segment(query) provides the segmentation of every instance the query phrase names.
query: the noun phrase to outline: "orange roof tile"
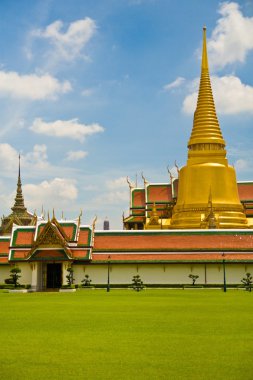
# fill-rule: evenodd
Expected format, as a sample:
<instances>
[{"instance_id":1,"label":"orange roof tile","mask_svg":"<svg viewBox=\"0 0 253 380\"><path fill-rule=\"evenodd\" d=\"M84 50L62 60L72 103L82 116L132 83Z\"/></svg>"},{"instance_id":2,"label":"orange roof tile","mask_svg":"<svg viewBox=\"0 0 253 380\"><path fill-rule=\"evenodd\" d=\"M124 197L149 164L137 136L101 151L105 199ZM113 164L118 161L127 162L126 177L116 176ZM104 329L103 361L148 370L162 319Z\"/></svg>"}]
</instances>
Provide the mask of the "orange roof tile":
<instances>
[{"instance_id":1,"label":"orange roof tile","mask_svg":"<svg viewBox=\"0 0 253 380\"><path fill-rule=\"evenodd\" d=\"M0 257L0 264L7 264L8 262L8 256L4 257Z\"/></svg>"},{"instance_id":2,"label":"orange roof tile","mask_svg":"<svg viewBox=\"0 0 253 380\"><path fill-rule=\"evenodd\" d=\"M156 232L145 233L141 232L137 233L137 232L126 233L122 232L107 234L99 232L95 233L94 246L94 251L108 251L125 250L134 251L138 250L155 251L163 250L167 251L180 250L241 250L253 250L253 231L249 234L238 234L238 232L230 233L196 233L192 232L188 233L181 232L177 233Z\"/></svg>"},{"instance_id":3,"label":"orange roof tile","mask_svg":"<svg viewBox=\"0 0 253 380\"><path fill-rule=\"evenodd\" d=\"M35 229L28 228L30 229L16 229L13 234L13 238L12 243L13 246L18 246L31 245L34 239Z\"/></svg>"},{"instance_id":4,"label":"orange roof tile","mask_svg":"<svg viewBox=\"0 0 253 380\"><path fill-rule=\"evenodd\" d=\"M0 254L8 254L9 252L10 240L0 240Z\"/></svg>"},{"instance_id":5,"label":"orange roof tile","mask_svg":"<svg viewBox=\"0 0 253 380\"><path fill-rule=\"evenodd\" d=\"M90 250L87 250L84 249L80 250L72 250L73 258L79 258L77 259L86 258L84 259L88 258L86 257L90 252Z\"/></svg>"},{"instance_id":6,"label":"orange roof tile","mask_svg":"<svg viewBox=\"0 0 253 380\"><path fill-rule=\"evenodd\" d=\"M58 258L66 258L66 257L63 251L59 250L55 250L53 249L51 250L37 250L34 256L35 260L37 258L57 257Z\"/></svg>"},{"instance_id":7,"label":"orange roof tile","mask_svg":"<svg viewBox=\"0 0 253 380\"><path fill-rule=\"evenodd\" d=\"M148 202L153 202L157 203L162 202L167 202L172 200L171 187L169 184L154 185L152 184L147 187L147 194Z\"/></svg>"},{"instance_id":8,"label":"orange roof tile","mask_svg":"<svg viewBox=\"0 0 253 380\"><path fill-rule=\"evenodd\" d=\"M228 261L253 260L253 254L225 254L224 256L221 254L207 254L203 253L199 254L143 254L115 254L111 253L110 256L110 261L143 261L147 262L152 261L221 261L225 258L226 263ZM95 254L95 252L92 256L92 261L96 262L97 261L108 261L108 255L100 254Z\"/></svg>"},{"instance_id":9,"label":"orange roof tile","mask_svg":"<svg viewBox=\"0 0 253 380\"><path fill-rule=\"evenodd\" d=\"M80 228L78 239L78 243L76 244L81 245L90 246L91 242L91 234L92 232L90 228Z\"/></svg>"},{"instance_id":10,"label":"orange roof tile","mask_svg":"<svg viewBox=\"0 0 253 380\"><path fill-rule=\"evenodd\" d=\"M69 226L62 224L64 225L61 225L62 228L65 234L70 240L74 240L75 234L75 226L73 225L69 225Z\"/></svg>"},{"instance_id":11,"label":"orange roof tile","mask_svg":"<svg viewBox=\"0 0 253 380\"><path fill-rule=\"evenodd\" d=\"M11 260L16 259L25 259L27 255L29 252L29 250L11 250Z\"/></svg>"},{"instance_id":12,"label":"orange roof tile","mask_svg":"<svg viewBox=\"0 0 253 380\"><path fill-rule=\"evenodd\" d=\"M132 194L132 207L145 207L145 189L133 189Z\"/></svg>"},{"instance_id":13,"label":"orange roof tile","mask_svg":"<svg viewBox=\"0 0 253 380\"><path fill-rule=\"evenodd\" d=\"M238 191L240 200L253 200L253 183L246 182L244 183L239 183L237 184L238 188Z\"/></svg>"}]
</instances>

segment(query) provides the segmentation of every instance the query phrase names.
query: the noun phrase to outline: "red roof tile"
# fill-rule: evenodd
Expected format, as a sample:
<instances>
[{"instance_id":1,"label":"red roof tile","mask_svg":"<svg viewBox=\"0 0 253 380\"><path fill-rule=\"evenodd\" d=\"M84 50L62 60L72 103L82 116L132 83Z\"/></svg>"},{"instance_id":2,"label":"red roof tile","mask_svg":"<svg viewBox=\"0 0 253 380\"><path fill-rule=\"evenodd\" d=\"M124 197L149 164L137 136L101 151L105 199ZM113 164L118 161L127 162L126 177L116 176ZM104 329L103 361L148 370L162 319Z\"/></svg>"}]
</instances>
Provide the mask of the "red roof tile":
<instances>
[{"instance_id":1,"label":"red roof tile","mask_svg":"<svg viewBox=\"0 0 253 380\"><path fill-rule=\"evenodd\" d=\"M34 229L18 229L14 231L12 245L14 246L18 246L31 245L34 239L34 235L35 231Z\"/></svg>"},{"instance_id":2,"label":"red roof tile","mask_svg":"<svg viewBox=\"0 0 253 380\"><path fill-rule=\"evenodd\" d=\"M0 257L0 264L7 264L8 262L8 256L4 257Z\"/></svg>"},{"instance_id":3,"label":"red roof tile","mask_svg":"<svg viewBox=\"0 0 253 380\"><path fill-rule=\"evenodd\" d=\"M253 183L249 183L245 182L246 183L238 183L238 191L240 200L253 200Z\"/></svg>"},{"instance_id":4,"label":"red roof tile","mask_svg":"<svg viewBox=\"0 0 253 380\"><path fill-rule=\"evenodd\" d=\"M77 245L83 245L90 246L91 242L91 233L92 233L90 228L87 228L83 227L85 228L80 228Z\"/></svg>"},{"instance_id":5,"label":"red roof tile","mask_svg":"<svg viewBox=\"0 0 253 380\"><path fill-rule=\"evenodd\" d=\"M132 194L132 207L145 207L145 189L133 189Z\"/></svg>"},{"instance_id":6,"label":"red roof tile","mask_svg":"<svg viewBox=\"0 0 253 380\"><path fill-rule=\"evenodd\" d=\"M232 234L212 233L213 234L204 233L200 234L188 233L149 233L135 233L131 234L117 233L113 234L95 233L94 246L94 250L104 251L127 250L134 251L139 250L156 251L163 250L167 251L180 250L224 250L228 249L233 250L253 250L253 230L252 234L246 235L242 234L240 235L236 232Z\"/></svg>"},{"instance_id":7,"label":"red roof tile","mask_svg":"<svg viewBox=\"0 0 253 380\"><path fill-rule=\"evenodd\" d=\"M10 240L0 240L0 254L8 254L9 252Z\"/></svg>"},{"instance_id":8,"label":"red roof tile","mask_svg":"<svg viewBox=\"0 0 253 380\"><path fill-rule=\"evenodd\" d=\"M62 226L61 224L62 229L67 237L71 240L74 240L75 236L75 225L70 225L68 226L63 224Z\"/></svg>"},{"instance_id":9,"label":"red roof tile","mask_svg":"<svg viewBox=\"0 0 253 380\"><path fill-rule=\"evenodd\" d=\"M110 261L143 261L147 262L152 261L221 261L225 258L226 262L228 261L253 260L253 254L225 254L225 257L221 254L207 254L203 253L199 254L143 254L114 254L113 252L110 256ZM92 261L96 262L97 261L108 261L108 255L94 253L92 256Z\"/></svg>"},{"instance_id":10,"label":"red roof tile","mask_svg":"<svg viewBox=\"0 0 253 380\"><path fill-rule=\"evenodd\" d=\"M147 190L148 202L153 202L157 203L162 202L167 202L172 200L171 187L171 186L166 184L156 185L152 185L152 184L147 187Z\"/></svg>"},{"instance_id":11,"label":"red roof tile","mask_svg":"<svg viewBox=\"0 0 253 380\"><path fill-rule=\"evenodd\" d=\"M84 249L80 250L72 250L73 258L77 258L79 259L86 258L84 259L88 258L86 257L90 252L90 250L87 250Z\"/></svg>"}]
</instances>

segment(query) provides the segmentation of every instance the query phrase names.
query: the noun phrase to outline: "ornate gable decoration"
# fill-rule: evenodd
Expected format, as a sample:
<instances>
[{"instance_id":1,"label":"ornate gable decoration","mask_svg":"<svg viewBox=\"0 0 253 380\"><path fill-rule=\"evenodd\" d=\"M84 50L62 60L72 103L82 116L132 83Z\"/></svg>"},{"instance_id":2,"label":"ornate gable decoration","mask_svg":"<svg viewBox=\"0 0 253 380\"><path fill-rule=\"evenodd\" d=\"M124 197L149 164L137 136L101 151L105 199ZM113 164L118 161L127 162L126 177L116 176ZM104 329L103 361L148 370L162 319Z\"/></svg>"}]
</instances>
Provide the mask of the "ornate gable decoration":
<instances>
[{"instance_id":1,"label":"ornate gable decoration","mask_svg":"<svg viewBox=\"0 0 253 380\"><path fill-rule=\"evenodd\" d=\"M68 236L65 233L62 227L55 217L54 215L53 218L51 221L51 223L52 223L56 226L58 230L65 240L65 241L69 241L70 240Z\"/></svg>"},{"instance_id":2,"label":"ornate gable decoration","mask_svg":"<svg viewBox=\"0 0 253 380\"><path fill-rule=\"evenodd\" d=\"M34 255L37 250L46 249L58 249L59 251L59 248L63 249L68 258L72 258L72 253L68 247L67 242L58 229L52 222L48 221L44 227L44 228L37 238L37 239L33 244L31 250L28 255L29 259L30 258Z\"/></svg>"}]
</instances>

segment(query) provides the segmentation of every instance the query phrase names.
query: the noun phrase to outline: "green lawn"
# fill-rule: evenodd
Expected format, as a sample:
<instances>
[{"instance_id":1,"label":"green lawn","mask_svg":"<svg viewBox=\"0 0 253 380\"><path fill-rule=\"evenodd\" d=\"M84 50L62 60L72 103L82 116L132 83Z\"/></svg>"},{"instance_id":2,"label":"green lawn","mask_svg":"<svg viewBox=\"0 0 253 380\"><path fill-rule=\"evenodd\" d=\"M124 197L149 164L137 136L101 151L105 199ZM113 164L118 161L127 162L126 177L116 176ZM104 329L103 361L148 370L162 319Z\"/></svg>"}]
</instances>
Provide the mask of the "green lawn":
<instances>
[{"instance_id":1,"label":"green lawn","mask_svg":"<svg viewBox=\"0 0 253 380\"><path fill-rule=\"evenodd\" d=\"M0 293L0 380L12 380L96 379L102 380L107 379L154 379L253 380L253 293L230 289L226 294L219 290L156 290L152 289L138 293L130 290L112 290L109 294L104 290L82 290L75 293L40 293L18 294Z\"/></svg>"}]
</instances>

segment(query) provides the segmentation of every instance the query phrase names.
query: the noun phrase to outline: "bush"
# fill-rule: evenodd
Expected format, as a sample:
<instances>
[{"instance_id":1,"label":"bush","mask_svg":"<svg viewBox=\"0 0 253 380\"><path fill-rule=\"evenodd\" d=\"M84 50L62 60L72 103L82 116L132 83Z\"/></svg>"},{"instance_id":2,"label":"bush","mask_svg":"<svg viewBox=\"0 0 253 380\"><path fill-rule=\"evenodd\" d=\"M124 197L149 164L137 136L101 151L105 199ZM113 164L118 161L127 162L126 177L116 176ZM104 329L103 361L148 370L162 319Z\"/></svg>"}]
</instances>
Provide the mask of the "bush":
<instances>
[{"instance_id":1,"label":"bush","mask_svg":"<svg viewBox=\"0 0 253 380\"><path fill-rule=\"evenodd\" d=\"M192 285L195 286L195 284L196 280L200 277L197 275L190 274L188 277L191 278L192 282Z\"/></svg>"},{"instance_id":2,"label":"bush","mask_svg":"<svg viewBox=\"0 0 253 380\"><path fill-rule=\"evenodd\" d=\"M246 290L251 292L252 284L253 280L252 282L252 277L250 273L246 273L246 277L244 277L241 281L243 284Z\"/></svg>"},{"instance_id":3,"label":"bush","mask_svg":"<svg viewBox=\"0 0 253 380\"><path fill-rule=\"evenodd\" d=\"M14 285L15 288L19 286L20 285L18 281L18 279L22 276L18 274L21 273L21 269L18 267L16 266L10 270L10 279Z\"/></svg>"},{"instance_id":4,"label":"bush","mask_svg":"<svg viewBox=\"0 0 253 380\"><path fill-rule=\"evenodd\" d=\"M90 278L88 274L86 274L85 277L81 282L82 283L82 287L87 287L91 286L91 284L92 280Z\"/></svg>"},{"instance_id":5,"label":"bush","mask_svg":"<svg viewBox=\"0 0 253 380\"><path fill-rule=\"evenodd\" d=\"M134 290L138 292L142 290L143 290L144 286L142 281L139 275L135 275L134 277L133 275L132 283L133 283L132 285Z\"/></svg>"},{"instance_id":6,"label":"bush","mask_svg":"<svg viewBox=\"0 0 253 380\"><path fill-rule=\"evenodd\" d=\"M72 267L69 267L67 270L68 274L66 276L69 288L70 286L71 288L71 286L73 283L75 279L73 277L73 273L74 271Z\"/></svg>"},{"instance_id":7,"label":"bush","mask_svg":"<svg viewBox=\"0 0 253 380\"><path fill-rule=\"evenodd\" d=\"M4 280L5 282L5 284L14 284L14 282L12 278L9 278Z\"/></svg>"},{"instance_id":8,"label":"bush","mask_svg":"<svg viewBox=\"0 0 253 380\"><path fill-rule=\"evenodd\" d=\"M14 284L0 284L0 289L14 289Z\"/></svg>"}]
</instances>

